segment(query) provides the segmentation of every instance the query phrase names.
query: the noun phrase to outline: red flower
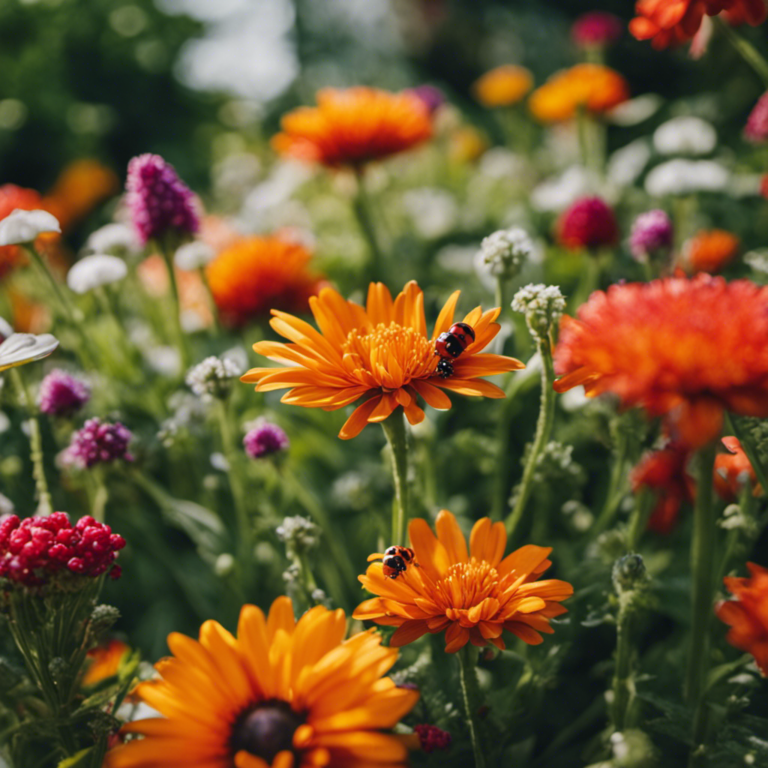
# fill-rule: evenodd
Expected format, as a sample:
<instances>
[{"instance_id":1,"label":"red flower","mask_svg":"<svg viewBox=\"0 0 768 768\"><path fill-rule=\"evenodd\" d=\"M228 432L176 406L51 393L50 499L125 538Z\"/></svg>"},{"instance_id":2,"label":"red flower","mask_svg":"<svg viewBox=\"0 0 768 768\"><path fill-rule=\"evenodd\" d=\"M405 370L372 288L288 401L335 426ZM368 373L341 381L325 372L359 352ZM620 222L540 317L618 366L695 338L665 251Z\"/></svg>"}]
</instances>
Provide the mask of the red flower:
<instances>
[{"instance_id":1,"label":"red flower","mask_svg":"<svg viewBox=\"0 0 768 768\"><path fill-rule=\"evenodd\" d=\"M566 248L573 250L586 249L593 250L603 247L613 245L617 242L619 233L616 218L611 208L599 197L579 198L562 215L558 222L557 229L557 238L559 243Z\"/></svg>"},{"instance_id":2,"label":"red flower","mask_svg":"<svg viewBox=\"0 0 768 768\"><path fill-rule=\"evenodd\" d=\"M726 638L729 643L740 650L750 653L754 658L762 674L768 677L768 569L752 563L746 563L751 575L749 578L725 577L724 582L727 589L735 596L735 600L723 601L717 604L715 610L719 619L731 627Z\"/></svg>"},{"instance_id":3,"label":"red flower","mask_svg":"<svg viewBox=\"0 0 768 768\"><path fill-rule=\"evenodd\" d=\"M737 414L768 417L768 290L744 279L728 283L723 279L701 274L691 279L676 277L644 283L614 285L606 292L596 291L578 311L578 320L565 316L561 322L561 336L555 351L555 370L562 378L554 384L559 393L583 383L589 396L609 392L618 396L623 407L642 406L651 417L663 416L669 436L695 450L719 435L725 409Z\"/></svg>"},{"instance_id":4,"label":"red flower","mask_svg":"<svg viewBox=\"0 0 768 768\"><path fill-rule=\"evenodd\" d=\"M748 484L754 487L754 495L760 495L762 488L758 485L755 472L746 454L742 448L739 440L735 437L723 437L722 442L729 453L718 454L715 460L714 473L714 487L718 494L726 501L732 501L736 499L744 485Z\"/></svg>"},{"instance_id":5,"label":"red flower","mask_svg":"<svg viewBox=\"0 0 768 768\"><path fill-rule=\"evenodd\" d=\"M690 454L685 448L672 444L663 449L651 452L644 456L633 470L630 477L633 492L636 493L643 488L647 488L657 493L657 503L648 522L648 530L665 535L670 533L676 525L681 504L693 502L695 494L695 483L685 470Z\"/></svg>"},{"instance_id":6,"label":"red flower","mask_svg":"<svg viewBox=\"0 0 768 768\"><path fill-rule=\"evenodd\" d=\"M422 750L428 754L436 750L446 751L451 746L452 740L451 734L433 725L425 724L414 725L414 730L418 737Z\"/></svg>"}]
</instances>

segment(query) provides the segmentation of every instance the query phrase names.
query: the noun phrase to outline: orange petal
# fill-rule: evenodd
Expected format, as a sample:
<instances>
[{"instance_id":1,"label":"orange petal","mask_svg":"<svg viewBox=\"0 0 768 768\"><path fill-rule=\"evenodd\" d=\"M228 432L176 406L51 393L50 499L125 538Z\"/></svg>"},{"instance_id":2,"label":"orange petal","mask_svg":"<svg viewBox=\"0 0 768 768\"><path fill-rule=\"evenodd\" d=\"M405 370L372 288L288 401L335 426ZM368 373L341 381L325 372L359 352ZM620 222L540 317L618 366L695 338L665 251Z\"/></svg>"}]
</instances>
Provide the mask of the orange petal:
<instances>
[{"instance_id":1,"label":"orange petal","mask_svg":"<svg viewBox=\"0 0 768 768\"><path fill-rule=\"evenodd\" d=\"M368 423L369 417L378 405L382 396L374 396L357 407L350 416L342 427L338 436L342 439L346 440L356 437Z\"/></svg>"},{"instance_id":2,"label":"orange petal","mask_svg":"<svg viewBox=\"0 0 768 768\"><path fill-rule=\"evenodd\" d=\"M493 524L487 516L476 522L470 536L470 549L471 555L479 560L484 560L490 563L495 567L500 563L507 543L507 536L504 524L500 522Z\"/></svg>"},{"instance_id":3,"label":"orange petal","mask_svg":"<svg viewBox=\"0 0 768 768\"><path fill-rule=\"evenodd\" d=\"M437 538L444 546L451 564L469 561L466 539L460 528L454 515L449 510L441 510L437 517L436 524Z\"/></svg>"},{"instance_id":4,"label":"orange petal","mask_svg":"<svg viewBox=\"0 0 768 768\"><path fill-rule=\"evenodd\" d=\"M436 580L445 574L450 566L449 556L443 544L437 539L426 521L420 518L414 518L409 525L409 536L411 545L415 552L416 560L432 579Z\"/></svg>"},{"instance_id":5,"label":"orange petal","mask_svg":"<svg viewBox=\"0 0 768 768\"><path fill-rule=\"evenodd\" d=\"M424 620L407 621L398 628L393 635L390 641L390 646L394 648L398 648L413 642L421 637L428 632L427 622Z\"/></svg>"}]
</instances>

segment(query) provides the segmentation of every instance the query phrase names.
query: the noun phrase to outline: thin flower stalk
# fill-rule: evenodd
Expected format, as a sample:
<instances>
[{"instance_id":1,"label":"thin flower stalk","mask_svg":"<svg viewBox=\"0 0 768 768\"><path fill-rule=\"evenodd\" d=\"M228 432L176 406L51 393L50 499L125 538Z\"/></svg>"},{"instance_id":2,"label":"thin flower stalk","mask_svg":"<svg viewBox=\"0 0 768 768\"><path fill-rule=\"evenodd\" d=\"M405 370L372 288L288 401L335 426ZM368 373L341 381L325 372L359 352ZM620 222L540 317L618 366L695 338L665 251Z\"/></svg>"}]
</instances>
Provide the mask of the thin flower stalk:
<instances>
[{"instance_id":1,"label":"thin flower stalk","mask_svg":"<svg viewBox=\"0 0 768 768\"><path fill-rule=\"evenodd\" d=\"M173 258L173 250L168 244L157 242L157 248L162 255L165 261L168 273L173 305L172 310L172 323L178 349L181 356L182 364L182 371L189 367L189 352L186 337L181 322L181 304L178 284L175 272Z\"/></svg>"},{"instance_id":2,"label":"thin flower stalk","mask_svg":"<svg viewBox=\"0 0 768 768\"><path fill-rule=\"evenodd\" d=\"M361 232L368 247L370 260L367 272L370 281L383 280L384 255L374 221L371 200L366 189L363 171L359 170L356 174L357 187L352 202L353 211Z\"/></svg>"},{"instance_id":3,"label":"thin flower stalk","mask_svg":"<svg viewBox=\"0 0 768 768\"><path fill-rule=\"evenodd\" d=\"M481 739L477 714L481 706L481 697L476 669L477 652L473 646L467 645L458 652L462 697L467 719L473 751L475 768L485 768L485 756Z\"/></svg>"},{"instance_id":4,"label":"thin flower stalk","mask_svg":"<svg viewBox=\"0 0 768 768\"><path fill-rule=\"evenodd\" d=\"M714 20L724 35L735 50L754 71L761 79L766 87L768 87L768 60L746 39L734 30L732 26L717 15Z\"/></svg>"},{"instance_id":5,"label":"thin flower stalk","mask_svg":"<svg viewBox=\"0 0 768 768\"><path fill-rule=\"evenodd\" d=\"M410 493L408 481L408 437L404 416L399 408L388 418L381 423L391 451L395 497L392 514L391 538L392 544L404 544L406 527L410 517Z\"/></svg>"}]
</instances>

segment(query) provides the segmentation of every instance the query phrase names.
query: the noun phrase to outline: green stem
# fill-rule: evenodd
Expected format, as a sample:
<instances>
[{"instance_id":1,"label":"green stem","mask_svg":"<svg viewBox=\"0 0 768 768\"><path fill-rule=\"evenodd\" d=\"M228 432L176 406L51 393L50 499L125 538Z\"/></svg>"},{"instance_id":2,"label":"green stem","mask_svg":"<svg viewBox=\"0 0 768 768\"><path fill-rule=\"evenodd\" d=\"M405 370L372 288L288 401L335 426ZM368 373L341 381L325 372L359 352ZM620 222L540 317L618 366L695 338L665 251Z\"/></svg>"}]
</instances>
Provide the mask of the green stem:
<instances>
[{"instance_id":1,"label":"green stem","mask_svg":"<svg viewBox=\"0 0 768 768\"><path fill-rule=\"evenodd\" d=\"M395 489L395 501L392 514L392 544L405 544L406 527L409 519L410 505L408 481L408 443L404 412L398 407L382 424L383 429L391 450L393 467L393 477Z\"/></svg>"},{"instance_id":2,"label":"green stem","mask_svg":"<svg viewBox=\"0 0 768 768\"><path fill-rule=\"evenodd\" d=\"M540 409L534 441L524 470L522 479L515 505L506 522L508 535L511 539L522 518L525 507L532 491L533 479L538 458L548 442L553 428L555 411L554 370L550 337L538 338L538 349L542 360L541 383L542 388Z\"/></svg>"},{"instance_id":3,"label":"green stem","mask_svg":"<svg viewBox=\"0 0 768 768\"><path fill-rule=\"evenodd\" d=\"M762 80L764 85L768 88L768 62L751 43L734 30L732 26L719 17L715 17L715 22L733 47L744 60L756 73Z\"/></svg>"},{"instance_id":4,"label":"green stem","mask_svg":"<svg viewBox=\"0 0 768 768\"><path fill-rule=\"evenodd\" d=\"M480 741L479 727L477 720L477 714L481 704L480 693L475 666L476 652L473 646L467 644L458 653L460 665L460 678L463 702L466 714L474 756L475 768L485 768L485 758Z\"/></svg>"},{"instance_id":5,"label":"green stem","mask_svg":"<svg viewBox=\"0 0 768 768\"><path fill-rule=\"evenodd\" d=\"M628 445L624 429L618 428L617 442L612 470L606 497L602 510L591 530L592 536L597 536L611 524L618 508L626 493L626 484L625 469Z\"/></svg>"},{"instance_id":6,"label":"green stem","mask_svg":"<svg viewBox=\"0 0 768 768\"><path fill-rule=\"evenodd\" d=\"M158 243L158 247L165 260L169 278L173 303L173 327L182 361L182 369L185 370L189 367L189 356L186 339L181 322L181 304L179 291L174 266L172 249L168 246L162 243Z\"/></svg>"},{"instance_id":7,"label":"green stem","mask_svg":"<svg viewBox=\"0 0 768 768\"><path fill-rule=\"evenodd\" d=\"M578 139L582 165L585 169L590 167L591 165L588 118L584 106L578 106L576 113Z\"/></svg>"},{"instance_id":8,"label":"green stem","mask_svg":"<svg viewBox=\"0 0 768 768\"><path fill-rule=\"evenodd\" d=\"M764 493L768 493L768 477L762 463L751 435L747 432L739 427L735 419L733 419L730 413L726 413L725 420L727 430L731 432L738 439L754 470L758 481L762 487Z\"/></svg>"},{"instance_id":9,"label":"green stem","mask_svg":"<svg viewBox=\"0 0 768 768\"><path fill-rule=\"evenodd\" d=\"M202 266L198 271L208 296L213 320L213 329L214 335L219 336L222 330L218 308L213 295L207 275L206 269Z\"/></svg>"},{"instance_id":10,"label":"green stem","mask_svg":"<svg viewBox=\"0 0 768 768\"><path fill-rule=\"evenodd\" d=\"M495 286L494 301L494 306L502 308L501 309L500 317L503 317L506 313L507 306L505 300L506 279L503 277L497 277Z\"/></svg>"},{"instance_id":11,"label":"green stem","mask_svg":"<svg viewBox=\"0 0 768 768\"><path fill-rule=\"evenodd\" d=\"M63 291L61 286L49 268L46 262L34 246L33 244L29 243L24 246L32 257L39 270L44 274L65 313L72 324L78 326L78 319L76 311L70 300Z\"/></svg>"},{"instance_id":12,"label":"green stem","mask_svg":"<svg viewBox=\"0 0 768 768\"><path fill-rule=\"evenodd\" d=\"M44 469L44 458L40 428L33 401L24 379L18 368L11 368L11 375L20 401L28 416L29 437L30 445L30 456L33 468L33 473L38 501L37 515L48 515L52 513L53 509Z\"/></svg>"},{"instance_id":13,"label":"green stem","mask_svg":"<svg viewBox=\"0 0 768 768\"><path fill-rule=\"evenodd\" d=\"M697 492L694 510L694 526L691 550L692 602L691 643L684 692L686 701L696 709L691 757L691 765L695 765L695 757L700 746L706 741L707 731L706 694L705 685L709 664L709 628L714 592L715 563L714 554L716 528L713 500L713 474L715 455L715 443L713 442L700 450L699 457Z\"/></svg>"},{"instance_id":14,"label":"green stem","mask_svg":"<svg viewBox=\"0 0 768 768\"><path fill-rule=\"evenodd\" d=\"M613 700L611 710L614 731L621 732L631 725L629 716L635 693L632 670L631 615L632 617L631 592L619 596L620 603L617 627L617 637L616 656L613 683Z\"/></svg>"},{"instance_id":15,"label":"green stem","mask_svg":"<svg viewBox=\"0 0 768 768\"><path fill-rule=\"evenodd\" d=\"M637 546L642 533L645 529L654 501L654 495L648 488L644 488L635 495L635 505L630 517L627 533L626 545L628 552L633 552L637 550Z\"/></svg>"},{"instance_id":16,"label":"green stem","mask_svg":"<svg viewBox=\"0 0 768 768\"><path fill-rule=\"evenodd\" d=\"M370 200L366 191L363 170L358 170L356 174L357 188L353 201L353 210L362 234L368 246L370 257L368 272L370 282L382 280L383 276L384 255L380 245L373 219Z\"/></svg>"}]
</instances>

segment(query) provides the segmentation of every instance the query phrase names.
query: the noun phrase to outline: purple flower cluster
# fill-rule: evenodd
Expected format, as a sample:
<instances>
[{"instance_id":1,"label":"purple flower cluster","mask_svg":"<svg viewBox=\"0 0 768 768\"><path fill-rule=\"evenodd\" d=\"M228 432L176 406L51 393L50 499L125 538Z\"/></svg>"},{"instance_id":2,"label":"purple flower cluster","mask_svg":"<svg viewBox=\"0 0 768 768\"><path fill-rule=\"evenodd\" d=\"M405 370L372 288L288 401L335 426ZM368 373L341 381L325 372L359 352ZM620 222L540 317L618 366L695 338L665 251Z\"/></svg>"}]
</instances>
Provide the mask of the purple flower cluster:
<instances>
[{"instance_id":1,"label":"purple flower cluster","mask_svg":"<svg viewBox=\"0 0 768 768\"><path fill-rule=\"evenodd\" d=\"M768 92L766 92L758 101L749 116L744 131L744 137L749 141L755 143L760 143L768 141Z\"/></svg>"},{"instance_id":2,"label":"purple flower cluster","mask_svg":"<svg viewBox=\"0 0 768 768\"><path fill-rule=\"evenodd\" d=\"M169 232L184 234L193 234L198 231L200 222L195 206L193 193L179 178L174 168L158 155L144 154L132 159L128 165L127 188L127 203L134 227L142 244L153 238L158 238Z\"/></svg>"},{"instance_id":3,"label":"purple flower cluster","mask_svg":"<svg viewBox=\"0 0 768 768\"><path fill-rule=\"evenodd\" d=\"M6 516L0 523L0 577L28 586L39 586L47 583L52 576L65 569L74 574L95 578L110 570L110 577L118 579L121 567L112 564L126 543L122 536L112 533L111 528L88 516L82 518L73 526L65 513L56 512L47 516L36 516L22 520L16 515Z\"/></svg>"},{"instance_id":4,"label":"purple flower cluster","mask_svg":"<svg viewBox=\"0 0 768 768\"><path fill-rule=\"evenodd\" d=\"M133 434L125 426L118 422L114 424L102 421L98 418L93 418L85 422L83 427L72 435L71 442L65 453L65 462L86 468L90 468L99 463L107 463L117 460L133 461L133 457L128 451L128 446Z\"/></svg>"},{"instance_id":5,"label":"purple flower cluster","mask_svg":"<svg viewBox=\"0 0 768 768\"><path fill-rule=\"evenodd\" d=\"M639 215L633 224L629 240L630 251L635 259L639 261L644 261L651 255L665 255L672 249L674 237L673 225L668 215L663 210L655 209Z\"/></svg>"},{"instance_id":6,"label":"purple flower cluster","mask_svg":"<svg viewBox=\"0 0 768 768\"><path fill-rule=\"evenodd\" d=\"M39 407L42 412L52 416L68 416L74 413L84 406L90 398L90 389L85 383L61 370L57 369L47 375L41 383L39 393Z\"/></svg>"},{"instance_id":7,"label":"purple flower cluster","mask_svg":"<svg viewBox=\"0 0 768 768\"><path fill-rule=\"evenodd\" d=\"M245 435L243 442L246 453L252 458L259 459L288 449L290 442L285 432L277 425L265 422L252 429Z\"/></svg>"}]
</instances>

